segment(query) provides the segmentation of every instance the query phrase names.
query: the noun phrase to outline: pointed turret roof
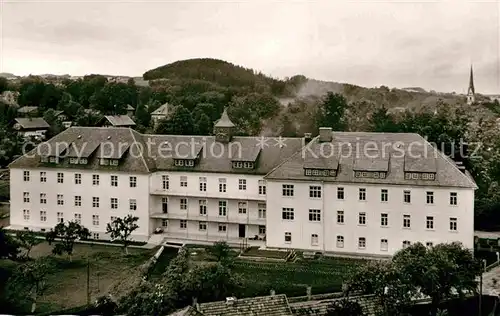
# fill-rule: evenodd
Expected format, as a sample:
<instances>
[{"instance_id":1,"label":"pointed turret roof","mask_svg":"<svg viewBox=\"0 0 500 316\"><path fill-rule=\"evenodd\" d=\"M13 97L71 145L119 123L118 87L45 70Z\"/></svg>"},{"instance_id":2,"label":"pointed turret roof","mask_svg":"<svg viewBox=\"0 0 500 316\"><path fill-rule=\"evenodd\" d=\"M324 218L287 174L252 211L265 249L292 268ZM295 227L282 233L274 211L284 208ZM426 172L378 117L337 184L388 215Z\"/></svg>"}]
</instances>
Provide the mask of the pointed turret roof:
<instances>
[{"instance_id":1,"label":"pointed turret roof","mask_svg":"<svg viewBox=\"0 0 500 316\"><path fill-rule=\"evenodd\" d=\"M229 119L229 117L227 113L227 107L226 107L223 112L223 113L221 117L217 122L214 127L233 127L235 126L233 122Z\"/></svg>"},{"instance_id":2,"label":"pointed turret roof","mask_svg":"<svg viewBox=\"0 0 500 316\"><path fill-rule=\"evenodd\" d=\"M475 93L475 91L473 77L473 68L471 64L470 73L470 78L469 82L468 93L476 94Z\"/></svg>"}]
</instances>

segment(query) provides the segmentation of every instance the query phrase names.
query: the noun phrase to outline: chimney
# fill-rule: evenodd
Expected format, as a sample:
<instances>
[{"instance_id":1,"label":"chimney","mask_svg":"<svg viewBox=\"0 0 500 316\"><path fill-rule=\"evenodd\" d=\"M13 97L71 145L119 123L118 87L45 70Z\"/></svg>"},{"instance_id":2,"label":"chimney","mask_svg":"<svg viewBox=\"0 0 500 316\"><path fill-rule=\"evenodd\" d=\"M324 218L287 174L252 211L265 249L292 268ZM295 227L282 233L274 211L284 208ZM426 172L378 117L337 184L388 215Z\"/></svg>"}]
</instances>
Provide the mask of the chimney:
<instances>
[{"instance_id":1,"label":"chimney","mask_svg":"<svg viewBox=\"0 0 500 316\"><path fill-rule=\"evenodd\" d=\"M311 286L307 286L306 292L307 294L307 299L310 300L312 299L312 290Z\"/></svg>"},{"instance_id":2,"label":"chimney","mask_svg":"<svg viewBox=\"0 0 500 316\"><path fill-rule=\"evenodd\" d=\"M331 142L332 140L332 128L330 127L320 127L319 130L319 142Z\"/></svg>"},{"instance_id":3,"label":"chimney","mask_svg":"<svg viewBox=\"0 0 500 316\"><path fill-rule=\"evenodd\" d=\"M271 289L270 291L270 295L273 296L275 295L275 290Z\"/></svg>"},{"instance_id":4,"label":"chimney","mask_svg":"<svg viewBox=\"0 0 500 316\"><path fill-rule=\"evenodd\" d=\"M304 139L307 144L309 141L311 141L312 137L312 133L304 133Z\"/></svg>"},{"instance_id":5,"label":"chimney","mask_svg":"<svg viewBox=\"0 0 500 316\"><path fill-rule=\"evenodd\" d=\"M227 297L226 300L226 305L234 306L236 302L236 297Z\"/></svg>"}]
</instances>

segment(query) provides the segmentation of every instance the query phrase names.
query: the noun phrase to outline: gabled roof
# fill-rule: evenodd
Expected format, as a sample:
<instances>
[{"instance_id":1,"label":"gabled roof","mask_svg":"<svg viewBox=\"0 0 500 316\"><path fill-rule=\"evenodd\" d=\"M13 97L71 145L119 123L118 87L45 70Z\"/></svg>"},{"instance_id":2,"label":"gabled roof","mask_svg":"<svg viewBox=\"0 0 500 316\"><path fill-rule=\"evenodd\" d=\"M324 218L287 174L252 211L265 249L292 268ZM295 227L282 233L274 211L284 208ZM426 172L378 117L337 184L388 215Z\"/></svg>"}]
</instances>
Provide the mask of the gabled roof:
<instances>
[{"instance_id":1,"label":"gabled roof","mask_svg":"<svg viewBox=\"0 0 500 316\"><path fill-rule=\"evenodd\" d=\"M233 303L228 303L225 301L213 302L200 304L199 309L201 313L206 316L291 316L293 315L287 301L286 295L282 294L278 295L237 299Z\"/></svg>"},{"instance_id":2,"label":"gabled roof","mask_svg":"<svg viewBox=\"0 0 500 316\"><path fill-rule=\"evenodd\" d=\"M127 104L126 109L128 111L132 111L136 109L129 104Z\"/></svg>"},{"instance_id":3,"label":"gabled roof","mask_svg":"<svg viewBox=\"0 0 500 316\"><path fill-rule=\"evenodd\" d=\"M168 115L173 106L168 103L166 103L162 105L157 109L150 114L152 115Z\"/></svg>"},{"instance_id":4,"label":"gabled roof","mask_svg":"<svg viewBox=\"0 0 500 316\"><path fill-rule=\"evenodd\" d=\"M227 113L227 108L225 108L221 117L214 126L215 127L226 127L226 128L235 126L231 120L230 119Z\"/></svg>"},{"instance_id":5,"label":"gabled roof","mask_svg":"<svg viewBox=\"0 0 500 316\"><path fill-rule=\"evenodd\" d=\"M16 118L15 121L20 125L22 129L46 129L50 128L50 126L44 119L40 117L35 117L37 118Z\"/></svg>"},{"instance_id":6,"label":"gabled roof","mask_svg":"<svg viewBox=\"0 0 500 316\"><path fill-rule=\"evenodd\" d=\"M129 116L125 115L106 115L101 119L100 123L104 122L106 120L112 125L116 127L122 127L133 126L137 125L135 123Z\"/></svg>"},{"instance_id":7,"label":"gabled roof","mask_svg":"<svg viewBox=\"0 0 500 316\"><path fill-rule=\"evenodd\" d=\"M317 181L347 183L378 183L408 185L439 186L450 187L478 188L468 174L461 171L452 160L436 149L422 137L418 134L398 133L332 132L332 142L319 144L319 137L312 140L303 150L299 151L268 173L265 178L271 180L290 180ZM338 160L338 166L337 177L306 176L303 169L309 164L314 166L318 165L335 166ZM428 173L435 173L435 180L409 180L405 178L405 172ZM386 178L357 178L354 171L387 171ZM321 154L321 148L333 148L334 155L330 157ZM363 154L366 148L370 148L369 155ZM319 161L316 165L314 160Z\"/></svg>"},{"instance_id":8,"label":"gabled roof","mask_svg":"<svg viewBox=\"0 0 500 316\"><path fill-rule=\"evenodd\" d=\"M64 111L60 110L56 110L55 112L54 110L54 116L56 116L56 117L62 114L64 114Z\"/></svg>"},{"instance_id":9,"label":"gabled roof","mask_svg":"<svg viewBox=\"0 0 500 316\"><path fill-rule=\"evenodd\" d=\"M26 114L34 112L38 110L38 107L36 106L24 106L18 109L18 113Z\"/></svg>"},{"instance_id":10,"label":"gabled roof","mask_svg":"<svg viewBox=\"0 0 500 316\"><path fill-rule=\"evenodd\" d=\"M170 314L167 316L206 316L200 312L195 308L191 306L188 306L188 307Z\"/></svg>"}]
</instances>

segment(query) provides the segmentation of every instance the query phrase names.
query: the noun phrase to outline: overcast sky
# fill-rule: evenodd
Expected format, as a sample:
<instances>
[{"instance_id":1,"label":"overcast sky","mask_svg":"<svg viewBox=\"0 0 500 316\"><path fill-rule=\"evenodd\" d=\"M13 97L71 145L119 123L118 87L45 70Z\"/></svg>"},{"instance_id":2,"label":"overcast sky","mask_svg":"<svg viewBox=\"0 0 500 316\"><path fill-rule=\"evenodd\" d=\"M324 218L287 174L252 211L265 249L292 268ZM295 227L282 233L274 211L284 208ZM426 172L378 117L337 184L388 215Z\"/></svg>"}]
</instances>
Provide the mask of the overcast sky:
<instances>
[{"instance_id":1,"label":"overcast sky","mask_svg":"<svg viewBox=\"0 0 500 316\"><path fill-rule=\"evenodd\" d=\"M363 1L319 0L306 2L278 1L141 1L22 1L0 0L0 72L9 72L20 75L49 73L79 75L94 73L140 76L149 69L178 60L199 57L210 57L222 59L278 77L303 74L311 78L369 86L386 85L390 87L418 86L433 90L464 92L467 88L470 63L474 64L476 91L482 93L500 93L500 4L496 1Z\"/></svg>"}]
</instances>

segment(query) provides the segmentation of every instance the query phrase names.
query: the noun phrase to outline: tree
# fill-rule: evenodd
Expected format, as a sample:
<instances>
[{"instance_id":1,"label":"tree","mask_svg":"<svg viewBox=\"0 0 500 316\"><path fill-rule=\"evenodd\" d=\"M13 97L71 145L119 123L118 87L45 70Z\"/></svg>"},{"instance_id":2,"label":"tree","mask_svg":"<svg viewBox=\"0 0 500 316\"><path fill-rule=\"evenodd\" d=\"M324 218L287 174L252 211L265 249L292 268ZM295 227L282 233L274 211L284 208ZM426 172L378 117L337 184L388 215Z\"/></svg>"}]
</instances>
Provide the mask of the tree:
<instances>
[{"instance_id":1,"label":"tree","mask_svg":"<svg viewBox=\"0 0 500 316\"><path fill-rule=\"evenodd\" d=\"M31 314L35 313L38 298L42 295L46 288L46 281L47 277L53 270L53 266L48 257L43 257L34 261L28 262L19 267L9 281L7 288L8 297L15 297L16 301L22 300L20 301L28 300L31 304Z\"/></svg>"},{"instance_id":2,"label":"tree","mask_svg":"<svg viewBox=\"0 0 500 316\"><path fill-rule=\"evenodd\" d=\"M212 255L215 259L215 260L224 264L228 263L230 261L231 257L231 249L227 243L228 242L222 241L217 241L219 242L215 242L212 246L208 248L208 253Z\"/></svg>"},{"instance_id":3,"label":"tree","mask_svg":"<svg viewBox=\"0 0 500 316\"><path fill-rule=\"evenodd\" d=\"M71 262L72 258L73 250L75 241L79 239L87 239L90 235L89 230L80 224L74 221L63 223L58 224L46 234L46 239L50 245L58 240L58 241L54 246L52 252L57 255L61 255L67 253Z\"/></svg>"},{"instance_id":4,"label":"tree","mask_svg":"<svg viewBox=\"0 0 500 316\"><path fill-rule=\"evenodd\" d=\"M403 282L414 285L422 294L431 298L431 315L436 315L439 306L442 301L454 297L457 293L461 299L468 293L476 293L478 284L476 278L481 274L481 267L478 260L475 260L472 252L464 247L459 243L440 244L430 248L426 247L420 243L416 243L400 251L393 257L392 262L399 274L403 278Z\"/></svg>"},{"instance_id":5,"label":"tree","mask_svg":"<svg viewBox=\"0 0 500 316\"><path fill-rule=\"evenodd\" d=\"M114 240L118 239L123 245L126 254L128 254L128 246L132 240L129 239L131 235L139 226L137 225L138 217L130 215L125 216L127 217L122 218L118 217L112 222L107 224L106 231L107 234L110 234L111 239Z\"/></svg>"},{"instance_id":6,"label":"tree","mask_svg":"<svg viewBox=\"0 0 500 316\"><path fill-rule=\"evenodd\" d=\"M135 116L137 123L145 127L147 127L150 125L151 117L150 113L149 113L143 104L139 104L136 109Z\"/></svg>"},{"instance_id":7,"label":"tree","mask_svg":"<svg viewBox=\"0 0 500 316\"><path fill-rule=\"evenodd\" d=\"M0 259L3 258L16 259L20 251L18 242L11 237L7 233L2 226L1 228L0 226Z\"/></svg>"},{"instance_id":8,"label":"tree","mask_svg":"<svg viewBox=\"0 0 500 316\"><path fill-rule=\"evenodd\" d=\"M50 126L47 137L50 138L58 134L64 129L60 120L56 117L55 112L53 109L50 108L44 112L43 117L44 119Z\"/></svg>"},{"instance_id":9,"label":"tree","mask_svg":"<svg viewBox=\"0 0 500 316\"><path fill-rule=\"evenodd\" d=\"M0 77L0 94L4 93L3 92L8 90L8 80L4 77Z\"/></svg>"},{"instance_id":10,"label":"tree","mask_svg":"<svg viewBox=\"0 0 500 316\"><path fill-rule=\"evenodd\" d=\"M26 250L25 257L29 258L30 251L33 250L31 249L42 242L42 240L38 238L37 238L36 234L32 231L28 230L29 231L21 231L17 232L16 237L20 247Z\"/></svg>"},{"instance_id":11,"label":"tree","mask_svg":"<svg viewBox=\"0 0 500 316\"><path fill-rule=\"evenodd\" d=\"M394 119L388 112L387 108L384 106L378 108L374 111L369 119L370 129L373 132L398 132L398 126Z\"/></svg>"},{"instance_id":12,"label":"tree","mask_svg":"<svg viewBox=\"0 0 500 316\"><path fill-rule=\"evenodd\" d=\"M327 307L327 312L325 316L366 316L361 306L358 302L349 300L348 298L341 298L343 299L336 300Z\"/></svg>"},{"instance_id":13,"label":"tree","mask_svg":"<svg viewBox=\"0 0 500 316\"><path fill-rule=\"evenodd\" d=\"M257 135L260 133L262 126L261 120L269 119L278 115L281 109L281 106L277 99L270 94L253 92L242 96L236 96L232 98L228 109L231 119L239 128L240 132L252 135Z\"/></svg>"},{"instance_id":14,"label":"tree","mask_svg":"<svg viewBox=\"0 0 500 316\"><path fill-rule=\"evenodd\" d=\"M212 122L209 117L206 114L202 113L197 117L195 115L194 125L195 123L195 133L198 135L210 135L212 131Z\"/></svg>"},{"instance_id":15,"label":"tree","mask_svg":"<svg viewBox=\"0 0 500 316\"><path fill-rule=\"evenodd\" d=\"M348 107L347 101L343 95L336 93L328 92L319 107L319 111L317 119L318 127L331 127L335 130L339 131L343 131L345 129L346 125L344 116L345 112Z\"/></svg>"},{"instance_id":16,"label":"tree","mask_svg":"<svg viewBox=\"0 0 500 316\"><path fill-rule=\"evenodd\" d=\"M160 120L157 125L155 129L155 133L160 134L185 135L192 135L194 132L194 125L191 113L185 107L181 106L177 106L171 117L166 119Z\"/></svg>"}]
</instances>

